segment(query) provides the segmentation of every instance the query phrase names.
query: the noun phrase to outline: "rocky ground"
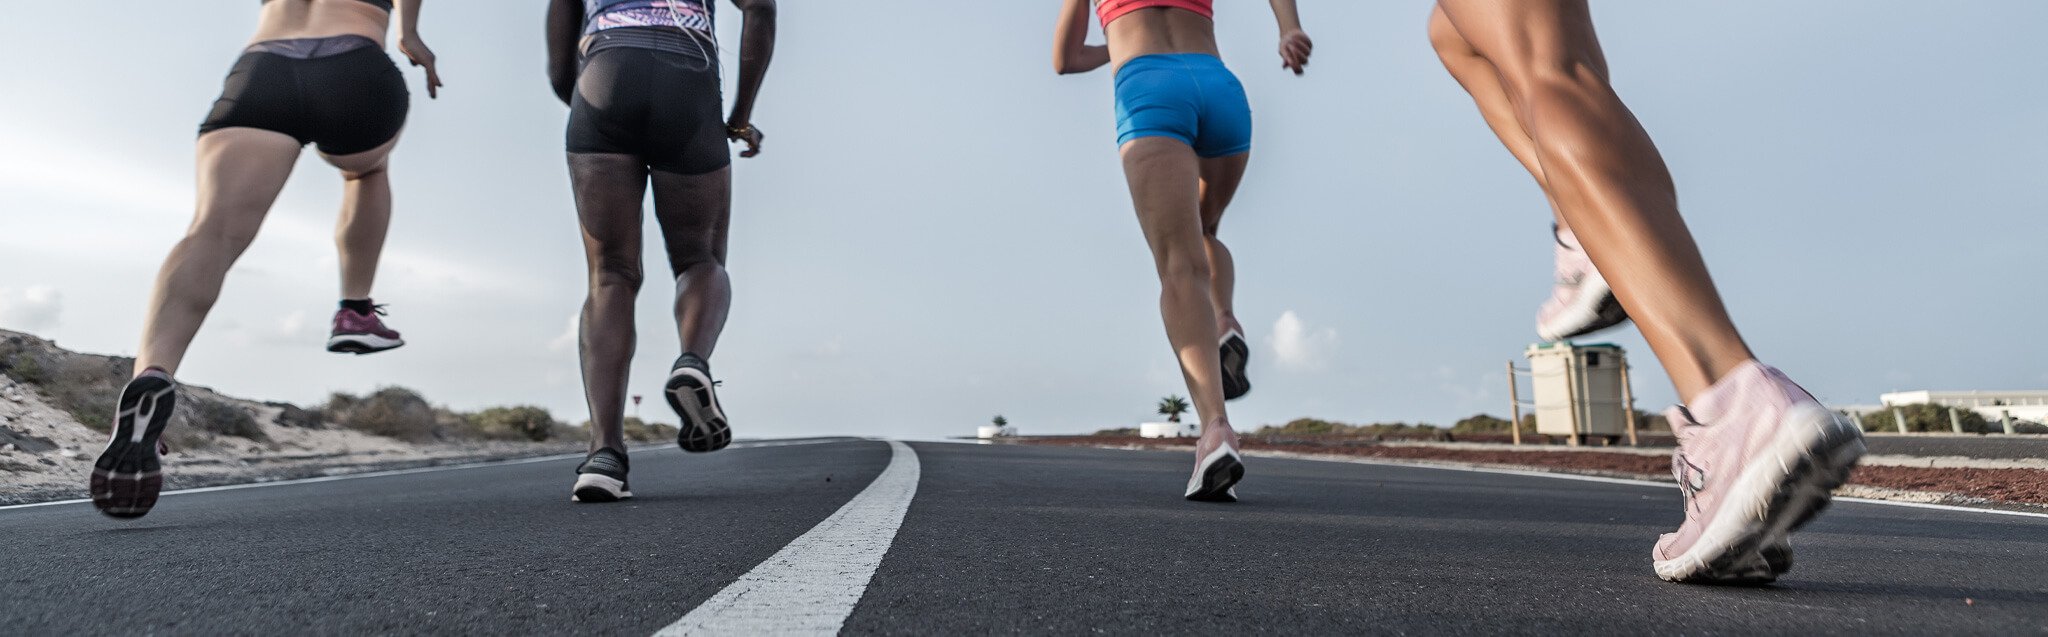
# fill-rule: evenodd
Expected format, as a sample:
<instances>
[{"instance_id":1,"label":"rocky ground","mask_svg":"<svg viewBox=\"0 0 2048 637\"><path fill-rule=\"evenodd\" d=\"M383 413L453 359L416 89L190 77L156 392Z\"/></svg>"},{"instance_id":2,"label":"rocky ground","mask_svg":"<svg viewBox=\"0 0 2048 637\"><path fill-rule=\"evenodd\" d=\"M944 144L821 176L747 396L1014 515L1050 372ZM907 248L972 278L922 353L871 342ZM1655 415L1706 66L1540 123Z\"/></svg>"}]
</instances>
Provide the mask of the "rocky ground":
<instances>
[{"instance_id":1,"label":"rocky ground","mask_svg":"<svg viewBox=\"0 0 2048 637\"><path fill-rule=\"evenodd\" d=\"M278 408L238 400L263 426L263 441L217 436L191 447L174 446L165 458L167 490L407 467L574 452L584 445L573 440L544 443L501 441L417 444L340 428L306 428L275 425ZM0 505L86 497L85 484L106 435L78 423L72 416L48 404L33 387L0 374ZM194 441L190 435L180 442Z\"/></svg>"},{"instance_id":2,"label":"rocky ground","mask_svg":"<svg viewBox=\"0 0 2048 637\"><path fill-rule=\"evenodd\" d=\"M372 434L324 421L317 412L282 403L265 403L227 396L201 386L181 385L177 414L164 437L171 450L165 458L167 490L406 467L576 452L585 446L579 437L557 437L545 443L522 440L405 440ZM122 358L70 352L31 335L0 330L0 505L87 497L86 486L93 461L105 443L107 425L98 416L111 416L110 400L131 361Z\"/></svg>"},{"instance_id":3,"label":"rocky ground","mask_svg":"<svg viewBox=\"0 0 2048 637\"><path fill-rule=\"evenodd\" d=\"M1669 449L1600 448L1596 449L1532 445L1509 449L1489 444L1421 443L1284 439L1271 439L1247 436L1241 441L1247 454L1295 455L1312 457L1367 458L1421 463L1481 465L1491 467L1528 469L1663 481L1672 481ZM2037 460L1956 463L1978 466L1926 466L1926 459L1872 456L1856 469L1841 493L1851 496L1964 505L1988 505L2048 511L2048 462ZM1148 439L1122 435L1018 438L1016 443L1119 448L1175 449L1192 447L1193 439Z\"/></svg>"}]
</instances>

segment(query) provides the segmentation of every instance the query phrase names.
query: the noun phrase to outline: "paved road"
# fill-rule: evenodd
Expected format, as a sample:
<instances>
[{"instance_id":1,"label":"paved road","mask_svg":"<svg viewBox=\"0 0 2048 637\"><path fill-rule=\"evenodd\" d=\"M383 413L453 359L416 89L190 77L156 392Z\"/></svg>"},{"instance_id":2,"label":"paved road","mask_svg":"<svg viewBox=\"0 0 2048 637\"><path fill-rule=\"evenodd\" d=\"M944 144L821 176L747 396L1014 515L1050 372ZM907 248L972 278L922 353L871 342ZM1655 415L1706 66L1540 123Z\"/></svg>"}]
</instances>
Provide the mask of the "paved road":
<instances>
[{"instance_id":1,"label":"paved road","mask_svg":"<svg viewBox=\"0 0 2048 637\"><path fill-rule=\"evenodd\" d=\"M1983 459L2035 459L2048 458L2048 436L2035 435L2013 436L1998 435L1976 436L1958 435L1954 436L1898 435L1866 435L1865 441L1870 453L1915 456L1955 456Z\"/></svg>"},{"instance_id":2,"label":"paved road","mask_svg":"<svg viewBox=\"0 0 2048 637\"><path fill-rule=\"evenodd\" d=\"M0 510L0 634L276 634L447 633L651 634L684 618L749 612L735 597L822 618L850 633L1445 633L1843 633L2044 634L2048 622L2048 519L1843 502L1799 539L1799 567L1777 586L1759 589L1671 585L1655 579L1646 554L1656 535L1677 523L1677 493L1667 487L1393 466L1253 458L1239 505L1187 504L1176 497L1190 460L1178 453L1059 448L844 440L743 448L697 457L666 449L636 454L632 502L580 506L567 501L571 459L167 496L152 515L132 523L102 518L83 503ZM873 578L838 610L788 595L819 596L869 570ZM823 563L822 577L787 575Z\"/></svg>"}]
</instances>

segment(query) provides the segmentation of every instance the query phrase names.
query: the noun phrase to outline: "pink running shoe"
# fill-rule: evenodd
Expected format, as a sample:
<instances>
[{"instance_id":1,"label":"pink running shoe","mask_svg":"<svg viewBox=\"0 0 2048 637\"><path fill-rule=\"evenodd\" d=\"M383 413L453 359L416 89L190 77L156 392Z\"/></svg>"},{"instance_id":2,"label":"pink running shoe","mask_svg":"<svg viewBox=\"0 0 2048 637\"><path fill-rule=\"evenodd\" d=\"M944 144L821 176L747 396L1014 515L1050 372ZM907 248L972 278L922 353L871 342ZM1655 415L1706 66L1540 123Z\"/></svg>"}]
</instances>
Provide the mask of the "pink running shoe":
<instances>
[{"instance_id":1,"label":"pink running shoe","mask_svg":"<svg viewBox=\"0 0 2048 637\"><path fill-rule=\"evenodd\" d=\"M337 310L332 322L333 327L327 346L328 351L337 353L368 354L394 349L405 344L399 333L383 325L379 317L385 313L382 305L376 305L371 313L364 314L345 308Z\"/></svg>"},{"instance_id":2,"label":"pink running shoe","mask_svg":"<svg viewBox=\"0 0 2048 637\"><path fill-rule=\"evenodd\" d=\"M1788 535L1811 520L1829 501L1833 489L1841 485L1864 452L1861 430L1825 407L1778 371L1753 360L1744 362L1685 407L1675 407L1666 413L1680 444L1673 457L1673 469L1684 498L1687 519L1675 533L1662 535L1652 552L1658 576L1673 582L1768 583L1792 566Z\"/></svg>"},{"instance_id":3,"label":"pink running shoe","mask_svg":"<svg viewBox=\"0 0 2048 637\"><path fill-rule=\"evenodd\" d=\"M1628 317L1603 277L1580 246L1573 232L1567 228L1554 227L1556 280L1551 298L1540 307L1537 319L1537 329L1540 339L1551 342L1562 341L1612 327L1627 321Z\"/></svg>"}]
</instances>

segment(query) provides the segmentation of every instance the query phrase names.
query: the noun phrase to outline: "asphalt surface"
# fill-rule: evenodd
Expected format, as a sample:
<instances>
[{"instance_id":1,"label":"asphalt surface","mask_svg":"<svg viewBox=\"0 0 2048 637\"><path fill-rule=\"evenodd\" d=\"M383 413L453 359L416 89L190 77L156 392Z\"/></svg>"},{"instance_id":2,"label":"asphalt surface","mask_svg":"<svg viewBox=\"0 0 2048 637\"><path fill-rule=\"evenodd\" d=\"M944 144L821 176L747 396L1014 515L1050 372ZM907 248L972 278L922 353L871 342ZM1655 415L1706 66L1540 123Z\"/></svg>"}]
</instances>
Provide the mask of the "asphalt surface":
<instances>
[{"instance_id":1,"label":"asphalt surface","mask_svg":"<svg viewBox=\"0 0 2048 637\"><path fill-rule=\"evenodd\" d=\"M922 473L894 540L842 628L846 633L1596 633L2048 634L2048 519L1841 502L1797 538L1798 566L1777 585L1761 588L1685 586L1659 581L1650 568L1648 548L1681 517L1675 488L1394 466L1254 458L1235 505L1188 503L1177 498L1193 460L1182 453L912 442ZM569 503L573 459L166 496L149 516L132 523L104 518L84 503L0 510L0 634L650 634L678 620L854 499L892 461L889 445L848 439L688 455L669 449L634 454L633 501L606 505Z\"/></svg>"},{"instance_id":2,"label":"asphalt surface","mask_svg":"<svg viewBox=\"0 0 2048 637\"><path fill-rule=\"evenodd\" d=\"M1937 457L1957 456L1978 459L2037 459L2048 458L2048 435L1988 435L1982 436L1960 435L1865 435L1865 441L1868 452L1874 454Z\"/></svg>"}]
</instances>

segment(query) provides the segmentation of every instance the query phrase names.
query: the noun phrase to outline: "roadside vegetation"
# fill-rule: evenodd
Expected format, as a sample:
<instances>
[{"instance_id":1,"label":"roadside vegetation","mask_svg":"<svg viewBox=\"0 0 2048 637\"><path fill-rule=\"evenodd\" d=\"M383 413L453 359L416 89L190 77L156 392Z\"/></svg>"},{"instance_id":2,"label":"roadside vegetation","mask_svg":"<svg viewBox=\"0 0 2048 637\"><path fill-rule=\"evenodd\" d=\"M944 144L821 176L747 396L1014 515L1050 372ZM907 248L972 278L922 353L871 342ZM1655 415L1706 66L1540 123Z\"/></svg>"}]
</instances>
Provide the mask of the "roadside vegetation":
<instances>
[{"instance_id":1,"label":"roadside vegetation","mask_svg":"<svg viewBox=\"0 0 2048 637\"><path fill-rule=\"evenodd\" d=\"M415 443L479 441L520 441L543 442L584 437L584 429L558 420L544 408L530 405L496 406L469 413L435 405L413 389L389 385L365 395L336 392L323 404L309 408L280 402L258 403L226 397L200 386L180 384L176 412L165 436L172 448L203 448L221 443L220 436L264 444L270 440L258 415L269 415L269 425L301 429L343 428ZM94 431L107 432L112 424L119 390L130 377L133 358L74 353L60 348L48 340L16 332L0 331L0 373L34 387L49 403ZM674 439L675 426L626 418L625 437L638 443Z\"/></svg>"}]
</instances>

